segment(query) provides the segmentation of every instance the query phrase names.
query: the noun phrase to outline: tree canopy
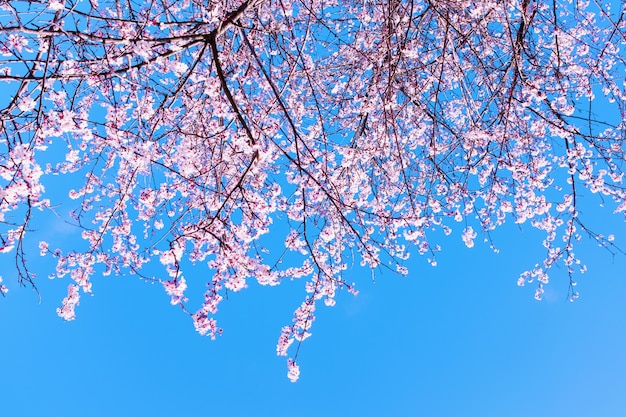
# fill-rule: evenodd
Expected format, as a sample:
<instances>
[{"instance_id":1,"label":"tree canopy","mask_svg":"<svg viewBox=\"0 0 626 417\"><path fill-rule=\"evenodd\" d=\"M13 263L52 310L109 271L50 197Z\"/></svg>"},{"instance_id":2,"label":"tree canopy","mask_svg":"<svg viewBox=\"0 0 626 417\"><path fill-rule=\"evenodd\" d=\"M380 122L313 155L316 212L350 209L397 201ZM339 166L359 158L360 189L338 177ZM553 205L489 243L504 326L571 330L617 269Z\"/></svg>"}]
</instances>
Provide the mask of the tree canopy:
<instances>
[{"instance_id":1,"label":"tree canopy","mask_svg":"<svg viewBox=\"0 0 626 417\"><path fill-rule=\"evenodd\" d=\"M225 294L245 289L250 279L271 287L291 278L306 280L306 295L278 340L277 353L288 357L289 378L298 379L297 346L309 336L318 301L332 307L338 289L357 293L357 286L343 277L354 264L373 270L390 269L406 276L409 254L424 255L433 266L445 238L461 238L469 248L477 239L497 248L489 233L506 222L524 223L544 233L545 259L531 260L518 279L519 286L533 284L535 297L540 300L552 266L562 265L569 278L569 297L576 299L575 274L586 269L574 252L578 241L585 235L615 253L614 236L591 229L577 209L581 195L595 194L608 212L626 212L626 192L623 185L624 151L626 7L624 2L504 0L392 0L386 1L300 0L4 1L0 2L0 81L6 94L0 100L0 251L11 260L20 284L37 286L28 241L38 236L31 226L36 217L52 214L81 230L83 248L65 247L62 240L37 242L41 254L56 259L55 277L69 277L68 293L57 313L67 320L74 319L81 293L92 292L92 279L105 274L129 274L160 282L174 304L190 315L198 333L214 337L221 332L214 316ZM206 280L204 298L186 297L187 280ZM206 266L205 278L186 275L185 268L193 263ZM55 176L67 178L51 192L47 182Z\"/></svg>"}]
</instances>

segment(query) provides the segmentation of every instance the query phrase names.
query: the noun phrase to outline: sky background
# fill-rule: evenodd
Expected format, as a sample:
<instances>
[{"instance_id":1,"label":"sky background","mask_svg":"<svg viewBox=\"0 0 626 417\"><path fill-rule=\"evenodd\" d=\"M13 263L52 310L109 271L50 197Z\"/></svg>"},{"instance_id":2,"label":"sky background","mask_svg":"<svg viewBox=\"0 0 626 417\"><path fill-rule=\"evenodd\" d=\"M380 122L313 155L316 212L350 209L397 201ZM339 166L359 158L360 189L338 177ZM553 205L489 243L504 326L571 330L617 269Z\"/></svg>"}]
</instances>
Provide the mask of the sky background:
<instances>
[{"instance_id":1,"label":"sky background","mask_svg":"<svg viewBox=\"0 0 626 417\"><path fill-rule=\"evenodd\" d=\"M516 287L518 274L543 258L539 235L528 226L509 225L493 234L501 252L496 255L484 244L468 249L457 234L444 241L437 268L429 266L424 258L416 257L409 262L411 273L403 278L384 271L372 282L369 271L357 267L347 275L358 282L359 296L340 293L336 307L319 306L312 336L302 346L298 359L302 374L295 385L287 379L285 357L275 357L276 339L303 297L304 281L292 281L271 289L254 285L223 302L217 318L225 333L214 342L195 333L191 319L170 303L162 287L127 277L94 277L94 297L82 296L75 322L65 322L55 314L70 281L39 279L42 300L29 288L17 288L7 256L0 258L2 274L11 291L0 302L0 414L13 417L58 416L239 416L262 415L285 416L586 416L623 417L626 413L626 260L587 242L577 252L590 269L578 279L581 296L574 304L567 301L567 274L555 270L541 302L534 300L534 286ZM593 209L585 213L602 232L615 232L617 244L626 240L626 228L621 218ZM35 252L30 265L39 261Z\"/></svg>"},{"instance_id":2,"label":"sky background","mask_svg":"<svg viewBox=\"0 0 626 417\"><path fill-rule=\"evenodd\" d=\"M478 237L475 248L466 248L457 232L440 243L444 250L437 254L438 267L431 267L423 257L415 256L408 262L409 277L382 272L372 281L369 270L356 267L345 275L348 282L356 281L359 297L340 292L335 308L319 305L311 337L303 343L297 360L302 374L295 385L287 377L286 358L274 354L281 327L291 322L293 312L304 299L304 281L292 281L270 289L251 282L249 288L222 301L217 318L225 333L214 342L195 333L191 319L173 306L161 285L143 282L134 277L93 277L93 296L82 295L75 322L65 322L56 315L70 280L46 280L50 259L39 258L35 240L29 265L42 274L38 282L41 298L29 288L17 287L12 257L0 255L0 274L11 291L0 302L0 417L210 416L341 417L359 416L492 417L625 417L626 409L626 255L612 255L586 239L575 251L588 267L588 273L576 276L580 298L572 304L568 300L568 279L565 270L553 270L541 302L534 300L535 286L517 287L518 275L543 260L542 236L528 225L509 224L492 234L500 253L496 255ZM580 210L595 232L616 234L616 243L626 249L626 224L621 216L609 216L610 209L598 210L597 200L585 197ZM41 239L58 238L65 249L76 238L77 230L59 223L37 225ZM185 276L190 287L206 278L198 268Z\"/></svg>"}]
</instances>

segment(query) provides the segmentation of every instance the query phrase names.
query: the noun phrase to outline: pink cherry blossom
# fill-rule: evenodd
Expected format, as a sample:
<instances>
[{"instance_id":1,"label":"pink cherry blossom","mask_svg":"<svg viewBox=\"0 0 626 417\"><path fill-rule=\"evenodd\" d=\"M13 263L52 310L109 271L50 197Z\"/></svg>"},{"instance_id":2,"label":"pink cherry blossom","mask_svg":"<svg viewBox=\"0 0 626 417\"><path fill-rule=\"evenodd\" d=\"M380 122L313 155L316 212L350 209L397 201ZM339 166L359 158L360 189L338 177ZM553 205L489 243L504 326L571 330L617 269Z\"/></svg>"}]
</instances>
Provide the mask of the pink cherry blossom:
<instances>
[{"instance_id":1,"label":"pink cherry blossom","mask_svg":"<svg viewBox=\"0 0 626 417\"><path fill-rule=\"evenodd\" d=\"M292 359L288 359L288 375L287 375L291 382L295 382L299 379L300 373L299 366Z\"/></svg>"},{"instance_id":2,"label":"pink cherry blossom","mask_svg":"<svg viewBox=\"0 0 626 417\"><path fill-rule=\"evenodd\" d=\"M184 292L187 287L185 279L183 277L179 277L175 280L170 280L163 282L164 287L166 292L171 298L171 304L175 305L185 301Z\"/></svg>"},{"instance_id":3,"label":"pink cherry blossom","mask_svg":"<svg viewBox=\"0 0 626 417\"><path fill-rule=\"evenodd\" d=\"M342 290L358 294L357 283L345 281L348 269L368 268L360 285L384 268L410 277L408 259L415 254L434 267L444 239L461 239L469 249L485 241L495 252L503 243L492 232L507 223L539 231L543 258L531 260L517 279L518 286L531 286L539 301L552 276L566 275L570 300L579 298L574 275L586 272L578 245L585 237L612 253L622 252L615 230L593 230L581 204L599 204L609 214L626 212L624 121L626 97L626 31L621 12L599 3L519 0L507 2L458 0L397 2L345 1L328 4L316 0L292 1L221 0L202 2L166 0L120 7L110 0L90 1L90 8L55 0L28 3L28 13L5 1L0 8L0 81L8 93L1 101L0 170L0 257L11 257L19 283L36 285L36 266L29 262L32 248L57 263L46 275L71 282L57 314L73 320L81 292L91 294L100 275L125 274L161 284L171 303L189 316L197 332L215 339L221 332L215 317L224 299L257 284L271 287L300 280L304 297L294 301L294 317L281 329L276 354L288 357L288 377L298 379L297 353L302 342L313 335L317 310L341 303ZM198 281L206 285L203 296L190 291Z\"/></svg>"},{"instance_id":4,"label":"pink cherry blossom","mask_svg":"<svg viewBox=\"0 0 626 417\"><path fill-rule=\"evenodd\" d=\"M76 317L75 312L75 308L79 303L80 296L79 293L79 287L73 284L68 286L68 294L64 299L61 307L56 310L58 315L62 318L68 321L74 320Z\"/></svg>"}]
</instances>

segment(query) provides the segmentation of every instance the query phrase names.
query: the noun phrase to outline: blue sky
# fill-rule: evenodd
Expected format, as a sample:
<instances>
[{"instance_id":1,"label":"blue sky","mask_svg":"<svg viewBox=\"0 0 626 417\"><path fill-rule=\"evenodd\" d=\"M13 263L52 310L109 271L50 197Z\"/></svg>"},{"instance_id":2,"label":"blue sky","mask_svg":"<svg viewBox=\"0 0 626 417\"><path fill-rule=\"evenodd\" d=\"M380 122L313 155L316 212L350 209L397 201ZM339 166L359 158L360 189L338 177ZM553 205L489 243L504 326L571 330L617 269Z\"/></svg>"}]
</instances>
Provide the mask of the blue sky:
<instances>
[{"instance_id":1,"label":"blue sky","mask_svg":"<svg viewBox=\"0 0 626 417\"><path fill-rule=\"evenodd\" d=\"M191 319L170 303L161 285L142 282L133 277L94 277L93 297L82 295L75 322L65 322L55 314L70 280L46 280L49 260L39 258L34 248L29 264L43 276L38 283L42 298L28 288L17 288L10 255L0 257L0 273L11 292L0 301L0 414L12 417L207 416L338 416L517 417L588 416L623 417L626 413L626 256L614 256L587 240L575 251L588 267L588 273L577 277L581 296L574 304L567 301L567 273L554 270L541 302L534 300L534 286L517 287L518 274L544 259L540 235L529 226L509 224L492 235L501 252L497 255L478 240L474 249L466 248L457 232L442 242L435 269L417 255L409 261L410 275L404 278L384 271L371 280L369 271L357 267L346 274L346 281L357 281L359 297L341 293L334 308L319 306L311 337L302 346L298 359L302 375L295 385L288 380L285 359L274 354L281 327L289 322L304 296L304 281L295 281L271 288L254 285L222 302L217 318L225 333L214 342L195 333ZM589 198L582 213L597 232L616 234L616 242L626 249L626 225L620 216L610 216ZM40 236L71 240L78 232L62 223L40 225ZM186 273L189 285L202 285L205 276Z\"/></svg>"},{"instance_id":2,"label":"blue sky","mask_svg":"<svg viewBox=\"0 0 626 417\"><path fill-rule=\"evenodd\" d=\"M534 288L515 286L518 273L541 259L541 247L530 227L509 226L493 235L502 252L496 256L484 244L468 250L457 235L445 241L435 269L419 256L410 261L411 274L404 278L385 272L372 283L367 270L356 268L349 273L359 282L360 295L341 294L335 307L320 306L312 337L303 344L298 360L303 375L295 385L286 378L285 358L275 357L275 345L282 325L288 323L303 294L303 280L268 289L255 284L225 301L217 317L225 333L214 342L195 333L190 319L171 305L162 287L126 277L94 278L94 297L83 296L74 322L65 322L54 314L69 282L40 280L42 301L29 289L17 288L3 271L11 290L0 302L1 367L0 390L3 414L11 417L59 416L238 416L261 415L288 416L587 416L622 417L626 411L626 281L624 276L626 261L587 242L577 251L586 261L590 271L579 277L580 300L568 303L566 273L554 273L541 302L533 300ZM624 222L599 212L587 212L595 218L624 241ZM3 257L3 269L10 268Z\"/></svg>"}]
</instances>

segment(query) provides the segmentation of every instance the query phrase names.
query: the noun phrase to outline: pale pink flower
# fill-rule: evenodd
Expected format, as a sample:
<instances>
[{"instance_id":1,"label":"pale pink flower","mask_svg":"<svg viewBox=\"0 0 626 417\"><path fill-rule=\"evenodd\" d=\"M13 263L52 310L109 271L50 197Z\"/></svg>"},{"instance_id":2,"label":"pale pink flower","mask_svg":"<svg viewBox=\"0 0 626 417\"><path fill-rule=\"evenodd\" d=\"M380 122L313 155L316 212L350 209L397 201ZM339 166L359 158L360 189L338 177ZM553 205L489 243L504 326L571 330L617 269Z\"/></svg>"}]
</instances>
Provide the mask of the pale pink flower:
<instances>
[{"instance_id":1,"label":"pale pink flower","mask_svg":"<svg viewBox=\"0 0 626 417\"><path fill-rule=\"evenodd\" d=\"M175 280L170 280L163 282L164 287L166 292L171 298L171 304L176 305L186 300L184 296L184 292L187 287L184 277L179 277Z\"/></svg>"},{"instance_id":2,"label":"pale pink flower","mask_svg":"<svg viewBox=\"0 0 626 417\"><path fill-rule=\"evenodd\" d=\"M287 375L291 382L295 382L299 379L300 373L299 367L290 357L287 362L288 366L288 373Z\"/></svg>"},{"instance_id":3,"label":"pale pink flower","mask_svg":"<svg viewBox=\"0 0 626 417\"><path fill-rule=\"evenodd\" d=\"M7 37L8 45L9 47L16 50L19 53L21 53L23 48L28 45L28 40L24 37L18 34L12 33Z\"/></svg>"},{"instance_id":4,"label":"pale pink flower","mask_svg":"<svg viewBox=\"0 0 626 417\"><path fill-rule=\"evenodd\" d=\"M477 234L473 229L472 226L467 226L469 227L465 228L463 233L462 238L464 242L468 248L472 248L474 246L474 242L473 239L476 238Z\"/></svg>"},{"instance_id":5,"label":"pale pink flower","mask_svg":"<svg viewBox=\"0 0 626 417\"><path fill-rule=\"evenodd\" d=\"M19 110L23 111L24 112L28 112L35 108L36 103L34 99L30 96L26 96L19 100L18 105Z\"/></svg>"},{"instance_id":6,"label":"pale pink flower","mask_svg":"<svg viewBox=\"0 0 626 417\"><path fill-rule=\"evenodd\" d=\"M61 0L49 0L48 7L50 9L56 11L56 10L60 10L64 8L64 2Z\"/></svg>"},{"instance_id":7,"label":"pale pink flower","mask_svg":"<svg viewBox=\"0 0 626 417\"><path fill-rule=\"evenodd\" d=\"M12 244L5 244L4 246L0 246L0 253L7 253L11 251L14 247L14 245Z\"/></svg>"},{"instance_id":8,"label":"pale pink flower","mask_svg":"<svg viewBox=\"0 0 626 417\"><path fill-rule=\"evenodd\" d=\"M281 334L278 341L276 350L278 356L287 356L288 349L294 340L291 336L292 336L292 328L289 326L284 326L281 331Z\"/></svg>"},{"instance_id":9,"label":"pale pink flower","mask_svg":"<svg viewBox=\"0 0 626 417\"><path fill-rule=\"evenodd\" d=\"M74 320L76 317L75 312L75 308L79 303L80 296L79 293L79 286L72 284L68 286L68 294L64 299L62 303L62 307L56 310L58 315L62 318L68 321Z\"/></svg>"},{"instance_id":10,"label":"pale pink flower","mask_svg":"<svg viewBox=\"0 0 626 417\"><path fill-rule=\"evenodd\" d=\"M40 254L41 256L45 256L48 252L49 251L49 247L48 243L44 241L40 241L39 244Z\"/></svg>"}]
</instances>

